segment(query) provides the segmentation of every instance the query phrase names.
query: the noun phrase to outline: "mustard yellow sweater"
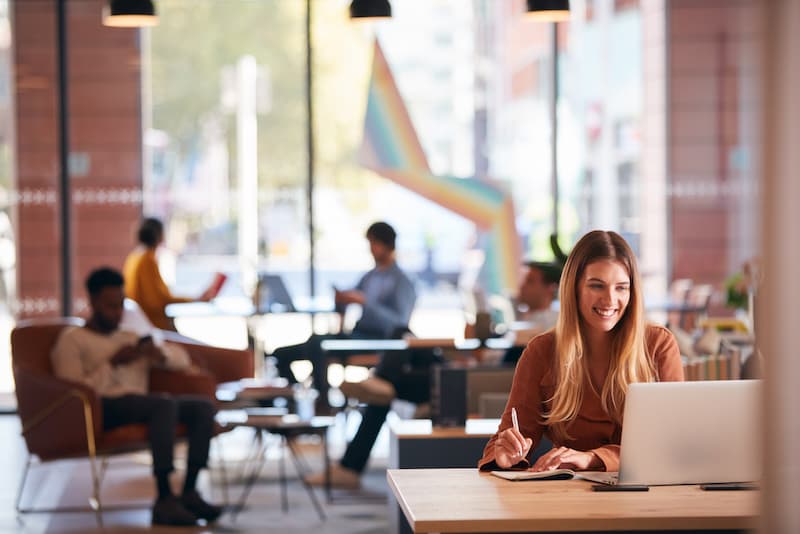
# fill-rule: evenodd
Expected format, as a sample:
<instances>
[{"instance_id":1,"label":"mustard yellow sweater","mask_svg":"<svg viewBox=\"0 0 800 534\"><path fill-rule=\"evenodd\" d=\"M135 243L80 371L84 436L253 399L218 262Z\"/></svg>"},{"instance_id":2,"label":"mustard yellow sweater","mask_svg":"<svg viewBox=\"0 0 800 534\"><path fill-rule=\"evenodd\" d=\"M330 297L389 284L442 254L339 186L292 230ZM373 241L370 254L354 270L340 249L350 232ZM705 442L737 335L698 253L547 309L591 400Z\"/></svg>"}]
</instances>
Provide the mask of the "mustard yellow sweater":
<instances>
[{"instance_id":1,"label":"mustard yellow sweater","mask_svg":"<svg viewBox=\"0 0 800 534\"><path fill-rule=\"evenodd\" d=\"M163 329L173 329L172 322L165 312L165 307L172 303L190 302L195 299L177 297L172 294L160 275L154 249L138 248L129 254L124 264L123 273L125 280L125 293L127 297L137 302L145 314L155 327Z\"/></svg>"}]
</instances>

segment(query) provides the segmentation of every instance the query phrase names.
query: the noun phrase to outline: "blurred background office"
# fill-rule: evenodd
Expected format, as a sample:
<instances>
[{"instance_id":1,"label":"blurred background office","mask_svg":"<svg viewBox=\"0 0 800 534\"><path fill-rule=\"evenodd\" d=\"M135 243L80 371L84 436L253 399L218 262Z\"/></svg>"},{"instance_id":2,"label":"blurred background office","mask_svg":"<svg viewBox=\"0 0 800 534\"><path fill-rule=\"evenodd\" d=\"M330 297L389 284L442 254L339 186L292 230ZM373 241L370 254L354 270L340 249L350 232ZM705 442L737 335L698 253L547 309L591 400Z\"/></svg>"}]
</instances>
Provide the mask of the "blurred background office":
<instances>
[{"instance_id":1,"label":"blurred background office","mask_svg":"<svg viewBox=\"0 0 800 534\"><path fill-rule=\"evenodd\" d=\"M295 299L315 302L330 297L330 284L349 285L370 263L360 232L372 219L396 220L403 268L418 278L420 299L410 327L421 336L455 336L464 329L463 293L506 295L516 285L508 267L516 258L551 260L548 236L555 232L565 250L587 229L599 227L620 231L637 251L651 303L668 298L674 281L687 279L704 288L708 314L734 316L736 308L726 308L726 282L754 256L765 255L765 272L775 274L775 258L793 258L797 247L780 229L794 227L780 196L791 197L787 144L798 136L782 119L796 115L796 103L786 96L796 77L796 64L783 55L796 48L797 4L751 0L574 0L570 21L556 27L525 21L523 0L392 0L393 18L371 25L355 25L347 18L347 1L158 0L159 26L141 31L106 28L99 23L103 0L63 1L64 26L59 43L57 2L0 0L0 299L0 335L5 335L19 319L84 313L87 308L79 283L91 268L101 264L120 265L142 212L161 217L169 230L165 241L177 255L161 267L177 293L205 285L216 270L231 274L221 297L251 297L259 272L280 273ZM263 327L262 340L275 346L305 339L312 329L328 326L307 316L274 316ZM13 405L13 383L3 348L0 388ZM422 151L397 152L410 158L378 157L373 147L413 148L415 136ZM407 112L413 131L374 118ZM227 343L242 344L241 329L215 331ZM793 295L790 278L765 277L788 295ZM449 183L448 194L436 195L430 187ZM511 233L492 230L511 219ZM655 319L667 320L665 310L651 310ZM766 293L781 303L780 290Z\"/></svg>"}]
</instances>

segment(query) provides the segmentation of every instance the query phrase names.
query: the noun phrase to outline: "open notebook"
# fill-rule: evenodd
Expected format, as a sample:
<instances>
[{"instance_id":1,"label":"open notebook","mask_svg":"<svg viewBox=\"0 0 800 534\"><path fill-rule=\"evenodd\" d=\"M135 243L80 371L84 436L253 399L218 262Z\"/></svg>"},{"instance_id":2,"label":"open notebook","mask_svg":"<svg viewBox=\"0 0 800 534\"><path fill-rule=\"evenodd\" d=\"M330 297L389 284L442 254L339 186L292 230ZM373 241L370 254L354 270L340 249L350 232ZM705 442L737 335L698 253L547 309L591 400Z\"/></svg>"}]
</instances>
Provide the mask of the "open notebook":
<instances>
[{"instance_id":1,"label":"open notebook","mask_svg":"<svg viewBox=\"0 0 800 534\"><path fill-rule=\"evenodd\" d=\"M620 472L576 472L565 469L536 473L529 471L493 471L493 475L512 480L580 478L606 484L656 485L743 482L757 481L761 478L760 451L761 426L760 422L761 380L722 380L631 384L627 394L621 443Z\"/></svg>"},{"instance_id":2,"label":"open notebook","mask_svg":"<svg viewBox=\"0 0 800 534\"><path fill-rule=\"evenodd\" d=\"M527 480L565 480L574 478L592 481L599 483L613 485L617 483L617 472L585 471L574 471L570 469L555 469L557 470L535 472L527 470L509 471L492 471L491 474L501 478L514 481Z\"/></svg>"}]
</instances>

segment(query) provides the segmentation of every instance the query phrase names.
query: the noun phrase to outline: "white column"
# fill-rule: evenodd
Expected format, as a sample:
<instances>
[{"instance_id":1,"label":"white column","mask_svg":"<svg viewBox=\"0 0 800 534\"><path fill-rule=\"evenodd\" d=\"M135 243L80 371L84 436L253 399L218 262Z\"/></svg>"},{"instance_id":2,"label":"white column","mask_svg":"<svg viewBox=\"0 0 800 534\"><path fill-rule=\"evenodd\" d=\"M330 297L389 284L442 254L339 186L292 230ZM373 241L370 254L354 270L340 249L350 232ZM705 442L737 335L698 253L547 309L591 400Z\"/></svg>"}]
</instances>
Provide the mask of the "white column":
<instances>
[{"instance_id":1,"label":"white column","mask_svg":"<svg viewBox=\"0 0 800 534\"><path fill-rule=\"evenodd\" d=\"M668 251L667 209L668 201L666 184L668 172L667 147L667 85L666 81L668 34L665 0L644 0L640 3L643 55L643 117L642 124L643 140L641 158L642 179L640 212L641 230L640 270L648 275L645 279L645 295L664 296L668 283L668 267L670 263Z\"/></svg>"},{"instance_id":2,"label":"white column","mask_svg":"<svg viewBox=\"0 0 800 534\"><path fill-rule=\"evenodd\" d=\"M598 46L601 53L597 55L603 63L602 68L598 69L601 78L595 81L599 89L597 98L602 104L601 122L602 134L599 141L598 157L595 169L596 173L593 181L595 218L596 228L619 230L619 187L617 175L617 159L615 155L614 140L613 110L610 105L609 89L611 64L610 58L611 50L611 38L610 33L613 27L614 7L612 0L604 0L594 3L595 9L596 25L599 30Z\"/></svg>"},{"instance_id":3,"label":"white column","mask_svg":"<svg viewBox=\"0 0 800 534\"><path fill-rule=\"evenodd\" d=\"M253 291L256 283L258 259L258 190L257 103L256 97L257 75L256 59L252 56L243 56L238 60L236 72L237 101L236 106L237 141L238 215L238 247L240 270L243 288L247 291Z\"/></svg>"}]
</instances>

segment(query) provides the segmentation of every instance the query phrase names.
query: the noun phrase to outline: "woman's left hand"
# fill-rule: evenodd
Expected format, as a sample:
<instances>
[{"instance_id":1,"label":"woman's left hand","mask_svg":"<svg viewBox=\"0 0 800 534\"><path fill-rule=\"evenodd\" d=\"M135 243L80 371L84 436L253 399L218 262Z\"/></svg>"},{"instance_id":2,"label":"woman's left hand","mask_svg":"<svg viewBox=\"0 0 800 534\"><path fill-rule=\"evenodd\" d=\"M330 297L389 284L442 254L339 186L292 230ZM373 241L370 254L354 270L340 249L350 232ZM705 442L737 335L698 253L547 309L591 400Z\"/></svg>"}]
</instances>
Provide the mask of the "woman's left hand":
<instances>
[{"instance_id":1,"label":"woman's left hand","mask_svg":"<svg viewBox=\"0 0 800 534\"><path fill-rule=\"evenodd\" d=\"M579 451L565 447L555 447L541 456L535 463L531 469L533 471L547 471L562 468L566 468L578 470L597 469L602 468L603 464L594 452L590 451Z\"/></svg>"}]
</instances>

